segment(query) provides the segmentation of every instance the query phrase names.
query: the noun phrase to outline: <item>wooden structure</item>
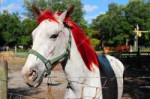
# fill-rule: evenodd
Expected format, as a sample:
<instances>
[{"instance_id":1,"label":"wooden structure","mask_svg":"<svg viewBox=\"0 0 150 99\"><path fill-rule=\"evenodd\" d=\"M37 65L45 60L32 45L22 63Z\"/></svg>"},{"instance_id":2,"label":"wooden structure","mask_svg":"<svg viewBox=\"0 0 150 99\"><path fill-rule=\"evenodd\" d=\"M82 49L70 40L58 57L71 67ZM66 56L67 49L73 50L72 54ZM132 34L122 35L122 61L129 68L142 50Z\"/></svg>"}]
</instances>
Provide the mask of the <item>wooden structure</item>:
<instances>
[{"instance_id":1,"label":"wooden structure","mask_svg":"<svg viewBox=\"0 0 150 99\"><path fill-rule=\"evenodd\" d=\"M8 70L8 65L6 60L0 60L0 99L7 99L7 89L8 85L7 84Z\"/></svg>"},{"instance_id":2,"label":"wooden structure","mask_svg":"<svg viewBox=\"0 0 150 99\"><path fill-rule=\"evenodd\" d=\"M140 31L139 28L138 23L137 26L133 32L135 32L136 33L134 43L134 50L137 51L139 50L138 43L138 38L142 36L142 33L147 33L149 31Z\"/></svg>"},{"instance_id":3,"label":"wooden structure","mask_svg":"<svg viewBox=\"0 0 150 99\"><path fill-rule=\"evenodd\" d=\"M137 67L141 68L139 67L145 66L149 66L150 62L149 64L150 60L150 52L139 52L141 53L137 52L114 52L112 53L108 53L113 56L114 56L120 60L121 61L122 61L125 66L132 66L130 67L135 66L137 69Z\"/></svg>"}]
</instances>

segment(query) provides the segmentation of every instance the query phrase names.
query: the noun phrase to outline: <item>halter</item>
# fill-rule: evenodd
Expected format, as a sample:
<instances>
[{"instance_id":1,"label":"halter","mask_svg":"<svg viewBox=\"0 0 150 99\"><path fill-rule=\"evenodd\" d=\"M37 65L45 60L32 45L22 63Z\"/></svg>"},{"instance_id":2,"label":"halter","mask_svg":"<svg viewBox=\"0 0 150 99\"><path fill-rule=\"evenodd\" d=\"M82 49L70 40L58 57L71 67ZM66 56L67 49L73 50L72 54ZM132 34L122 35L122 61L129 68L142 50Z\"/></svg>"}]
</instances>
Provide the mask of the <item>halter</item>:
<instances>
[{"instance_id":1,"label":"halter","mask_svg":"<svg viewBox=\"0 0 150 99\"><path fill-rule=\"evenodd\" d=\"M44 77L48 77L46 76L50 75L51 71L56 65L60 60L68 56L69 56L69 55L71 48L71 30L72 29L68 28L69 32L69 39L67 44L67 48L65 52L60 55L57 56L49 60L44 57L39 53L36 51L31 49L29 53L34 55L38 58L45 64L46 70L44 74Z\"/></svg>"}]
</instances>

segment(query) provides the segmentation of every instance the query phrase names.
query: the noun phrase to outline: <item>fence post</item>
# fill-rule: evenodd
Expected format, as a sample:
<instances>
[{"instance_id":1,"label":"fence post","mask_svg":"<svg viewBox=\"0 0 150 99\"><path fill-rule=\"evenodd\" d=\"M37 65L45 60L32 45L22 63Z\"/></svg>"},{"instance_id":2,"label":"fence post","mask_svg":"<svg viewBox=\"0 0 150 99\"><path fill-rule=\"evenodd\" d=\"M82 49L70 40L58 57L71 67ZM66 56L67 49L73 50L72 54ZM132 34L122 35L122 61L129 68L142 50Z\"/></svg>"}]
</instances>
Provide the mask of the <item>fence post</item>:
<instances>
[{"instance_id":1,"label":"fence post","mask_svg":"<svg viewBox=\"0 0 150 99\"><path fill-rule=\"evenodd\" d=\"M0 60L0 99L7 99L7 87L8 87L7 83L8 69L8 64L6 60Z\"/></svg>"}]
</instances>

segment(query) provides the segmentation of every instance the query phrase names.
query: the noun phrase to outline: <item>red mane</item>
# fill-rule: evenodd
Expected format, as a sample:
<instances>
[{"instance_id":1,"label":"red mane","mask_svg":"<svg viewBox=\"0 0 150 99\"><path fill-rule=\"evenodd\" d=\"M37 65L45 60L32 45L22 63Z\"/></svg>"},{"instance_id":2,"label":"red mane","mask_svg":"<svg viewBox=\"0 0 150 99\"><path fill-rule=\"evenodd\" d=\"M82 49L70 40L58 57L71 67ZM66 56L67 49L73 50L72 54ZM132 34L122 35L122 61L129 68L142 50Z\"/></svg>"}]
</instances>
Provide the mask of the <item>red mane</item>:
<instances>
[{"instance_id":1,"label":"red mane","mask_svg":"<svg viewBox=\"0 0 150 99\"><path fill-rule=\"evenodd\" d=\"M69 26L70 28L71 26L71 31L72 31L75 42L77 46L78 51L79 51L84 62L87 67L91 72L92 70L92 63L96 65L97 66L99 66L97 55L95 51L93 49L90 42L90 39L88 39L81 28L74 22L69 18L66 18L65 21ZM44 11L40 17L39 16L38 20L39 25L43 20L47 19L58 22L56 18L54 16L53 12L46 10L48 11ZM62 14L59 11L58 15Z\"/></svg>"}]
</instances>

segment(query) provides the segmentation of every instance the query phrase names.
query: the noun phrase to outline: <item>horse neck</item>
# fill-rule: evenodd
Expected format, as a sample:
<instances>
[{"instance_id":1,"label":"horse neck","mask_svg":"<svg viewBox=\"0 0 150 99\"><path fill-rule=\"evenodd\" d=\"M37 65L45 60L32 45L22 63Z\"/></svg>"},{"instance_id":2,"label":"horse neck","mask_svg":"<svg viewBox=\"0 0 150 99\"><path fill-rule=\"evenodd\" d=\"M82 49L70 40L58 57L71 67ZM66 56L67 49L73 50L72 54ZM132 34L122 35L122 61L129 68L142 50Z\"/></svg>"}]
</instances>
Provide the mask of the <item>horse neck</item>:
<instances>
[{"instance_id":1,"label":"horse neck","mask_svg":"<svg viewBox=\"0 0 150 99\"><path fill-rule=\"evenodd\" d=\"M70 57L69 58L64 69L66 75L69 81L70 79L72 82L72 79L75 80L74 78L77 78L79 77L82 78L80 77L85 78L86 77L88 70L85 65L83 60L77 48L77 46L74 40L74 38L72 34L71 37L72 35L71 46ZM82 81L81 78L80 80Z\"/></svg>"},{"instance_id":2,"label":"horse neck","mask_svg":"<svg viewBox=\"0 0 150 99\"><path fill-rule=\"evenodd\" d=\"M82 89L82 88L86 88L86 89L90 87L90 88L94 90L96 90L96 86L97 87L99 88L101 83L100 82L99 68L98 70L96 65L92 67L96 70L93 72L89 71L82 58L80 53L77 48L77 46L73 37L73 34L72 36L71 47L70 56L68 60L64 69L65 74L69 84L71 88L68 92L68 94L66 93L67 98L68 97L69 93L73 96L71 97L81 97ZM92 94L96 95L95 91ZM83 93L86 95L89 93ZM75 96L74 95L73 93L75 93ZM85 87L83 86L86 85ZM95 86L93 87L90 86Z\"/></svg>"}]
</instances>

